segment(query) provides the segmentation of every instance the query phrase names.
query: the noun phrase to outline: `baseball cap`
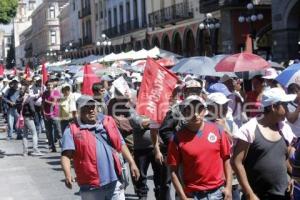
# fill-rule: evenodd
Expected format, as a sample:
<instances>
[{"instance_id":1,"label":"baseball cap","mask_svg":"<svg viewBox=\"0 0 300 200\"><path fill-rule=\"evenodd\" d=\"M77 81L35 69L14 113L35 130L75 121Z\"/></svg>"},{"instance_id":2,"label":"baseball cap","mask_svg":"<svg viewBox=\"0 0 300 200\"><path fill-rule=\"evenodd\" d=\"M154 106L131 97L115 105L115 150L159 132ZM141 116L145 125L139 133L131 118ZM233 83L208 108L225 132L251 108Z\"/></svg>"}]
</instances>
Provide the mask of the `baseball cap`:
<instances>
[{"instance_id":1,"label":"baseball cap","mask_svg":"<svg viewBox=\"0 0 300 200\"><path fill-rule=\"evenodd\" d=\"M227 98L223 93L217 92L216 93L212 93L207 96L207 104L210 104L215 103L219 105L224 105L224 104L229 102L231 100Z\"/></svg>"},{"instance_id":2,"label":"baseball cap","mask_svg":"<svg viewBox=\"0 0 300 200\"><path fill-rule=\"evenodd\" d=\"M202 87L200 82L199 82L195 80L190 80L186 82L185 85L186 88L201 88Z\"/></svg>"},{"instance_id":3,"label":"baseball cap","mask_svg":"<svg viewBox=\"0 0 300 200\"><path fill-rule=\"evenodd\" d=\"M278 76L278 72L273 68L269 68L264 71L264 76L261 78L266 79L274 79Z\"/></svg>"},{"instance_id":4,"label":"baseball cap","mask_svg":"<svg viewBox=\"0 0 300 200\"><path fill-rule=\"evenodd\" d=\"M222 83L216 83L212 85L206 90L210 93L217 93L215 92L223 93L226 97L230 95L231 93L226 86L227 85L225 85Z\"/></svg>"},{"instance_id":5,"label":"baseball cap","mask_svg":"<svg viewBox=\"0 0 300 200\"><path fill-rule=\"evenodd\" d=\"M90 96L86 95L81 95L76 102L78 110L79 109L80 109L85 106L88 105L96 105L96 101Z\"/></svg>"},{"instance_id":6,"label":"baseball cap","mask_svg":"<svg viewBox=\"0 0 300 200\"><path fill-rule=\"evenodd\" d=\"M227 81L233 79L230 77L226 74L225 74L221 77L220 82L221 83L223 83Z\"/></svg>"},{"instance_id":7,"label":"baseball cap","mask_svg":"<svg viewBox=\"0 0 300 200\"><path fill-rule=\"evenodd\" d=\"M261 101L262 107L265 107L270 106L279 102L289 102L294 101L297 95L295 94L286 94L283 89L277 88L272 88L264 91L262 95L262 99Z\"/></svg>"},{"instance_id":8,"label":"baseball cap","mask_svg":"<svg viewBox=\"0 0 300 200\"><path fill-rule=\"evenodd\" d=\"M184 101L182 101L181 105L184 107L188 106L192 103L191 102L197 101L201 103L204 107L208 107L207 106L204 100L200 96L194 95L190 95L192 96L188 96Z\"/></svg>"}]
</instances>

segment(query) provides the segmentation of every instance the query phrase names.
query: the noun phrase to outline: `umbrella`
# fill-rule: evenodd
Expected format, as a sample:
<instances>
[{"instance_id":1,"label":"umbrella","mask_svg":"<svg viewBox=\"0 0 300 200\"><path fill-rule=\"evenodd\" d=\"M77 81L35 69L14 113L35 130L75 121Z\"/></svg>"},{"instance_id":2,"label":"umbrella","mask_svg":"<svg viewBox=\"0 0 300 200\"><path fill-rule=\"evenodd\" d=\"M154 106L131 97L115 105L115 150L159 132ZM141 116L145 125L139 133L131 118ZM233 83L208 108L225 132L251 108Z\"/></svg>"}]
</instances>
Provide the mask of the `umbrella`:
<instances>
[{"instance_id":1,"label":"umbrella","mask_svg":"<svg viewBox=\"0 0 300 200\"><path fill-rule=\"evenodd\" d=\"M220 72L216 72L215 69L216 62L212 59L204 56L205 57L193 57L181 59L171 70L174 72L181 73L185 73L198 75L205 76L214 76L221 77L225 74L226 74L232 77L236 77L237 76L233 73L226 72L228 73Z\"/></svg>"},{"instance_id":2,"label":"umbrella","mask_svg":"<svg viewBox=\"0 0 300 200\"><path fill-rule=\"evenodd\" d=\"M224 58L217 64L215 68L217 72L235 72L254 71L261 70L269 67L270 65L267 61L262 58L261 57L254 54L244 52L244 53L235 54Z\"/></svg>"},{"instance_id":3,"label":"umbrella","mask_svg":"<svg viewBox=\"0 0 300 200\"><path fill-rule=\"evenodd\" d=\"M177 58L181 58L182 56L168 51L161 49L157 47L152 48L151 50L149 50L147 55L152 58L156 58L158 57L162 58L169 57L173 56Z\"/></svg>"},{"instance_id":4,"label":"umbrella","mask_svg":"<svg viewBox=\"0 0 300 200\"><path fill-rule=\"evenodd\" d=\"M115 61L111 66L111 67L115 67L124 68L128 67L130 65L125 61Z\"/></svg>"},{"instance_id":5,"label":"umbrella","mask_svg":"<svg viewBox=\"0 0 300 200\"><path fill-rule=\"evenodd\" d=\"M271 67L279 70L283 70L284 68L282 65L276 62L272 61L267 61L269 62Z\"/></svg>"},{"instance_id":6,"label":"umbrella","mask_svg":"<svg viewBox=\"0 0 300 200\"><path fill-rule=\"evenodd\" d=\"M300 64L294 64L292 65L291 65L287 68L280 73L282 74L279 74L275 80L276 80L281 84L286 87L290 84L292 83L296 83L300 85Z\"/></svg>"}]
</instances>

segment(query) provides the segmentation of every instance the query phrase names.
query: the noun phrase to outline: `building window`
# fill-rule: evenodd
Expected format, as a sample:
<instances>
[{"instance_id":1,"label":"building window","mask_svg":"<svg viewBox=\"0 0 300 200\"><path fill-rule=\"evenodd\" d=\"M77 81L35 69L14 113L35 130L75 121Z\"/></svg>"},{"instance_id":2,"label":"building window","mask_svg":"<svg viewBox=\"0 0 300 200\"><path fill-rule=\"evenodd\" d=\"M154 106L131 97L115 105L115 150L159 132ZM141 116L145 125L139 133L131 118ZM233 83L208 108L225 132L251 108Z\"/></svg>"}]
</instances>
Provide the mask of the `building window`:
<instances>
[{"instance_id":1,"label":"building window","mask_svg":"<svg viewBox=\"0 0 300 200\"><path fill-rule=\"evenodd\" d=\"M97 14L99 14L98 5L96 2L95 7L95 17L97 22L98 20L99 15Z\"/></svg>"},{"instance_id":2,"label":"building window","mask_svg":"<svg viewBox=\"0 0 300 200\"><path fill-rule=\"evenodd\" d=\"M33 2L29 2L29 10L34 10L34 3Z\"/></svg>"},{"instance_id":3,"label":"building window","mask_svg":"<svg viewBox=\"0 0 300 200\"><path fill-rule=\"evenodd\" d=\"M50 31L50 35L51 45L57 44L56 43L56 31Z\"/></svg>"},{"instance_id":4,"label":"building window","mask_svg":"<svg viewBox=\"0 0 300 200\"><path fill-rule=\"evenodd\" d=\"M127 2L126 5L126 14L127 12L126 21L129 22L130 20L130 2Z\"/></svg>"},{"instance_id":5,"label":"building window","mask_svg":"<svg viewBox=\"0 0 300 200\"><path fill-rule=\"evenodd\" d=\"M103 9L102 2L100 2L100 18L103 19Z\"/></svg>"},{"instance_id":6,"label":"building window","mask_svg":"<svg viewBox=\"0 0 300 200\"><path fill-rule=\"evenodd\" d=\"M124 15L123 17L124 14L123 9L123 5L120 5L119 9L120 17L120 24L123 24L124 22Z\"/></svg>"},{"instance_id":7,"label":"building window","mask_svg":"<svg viewBox=\"0 0 300 200\"><path fill-rule=\"evenodd\" d=\"M73 6L73 10L77 9L76 8L75 0L73 0L73 4L72 2Z\"/></svg>"},{"instance_id":8,"label":"building window","mask_svg":"<svg viewBox=\"0 0 300 200\"><path fill-rule=\"evenodd\" d=\"M55 7L54 6L50 6L49 10L50 18L53 19L55 18Z\"/></svg>"},{"instance_id":9,"label":"building window","mask_svg":"<svg viewBox=\"0 0 300 200\"><path fill-rule=\"evenodd\" d=\"M109 10L108 13L108 25L109 27L107 28L111 28L112 26L112 21L111 10Z\"/></svg>"},{"instance_id":10,"label":"building window","mask_svg":"<svg viewBox=\"0 0 300 200\"><path fill-rule=\"evenodd\" d=\"M118 23L117 12L117 8L114 8L114 26L117 27Z\"/></svg>"}]
</instances>

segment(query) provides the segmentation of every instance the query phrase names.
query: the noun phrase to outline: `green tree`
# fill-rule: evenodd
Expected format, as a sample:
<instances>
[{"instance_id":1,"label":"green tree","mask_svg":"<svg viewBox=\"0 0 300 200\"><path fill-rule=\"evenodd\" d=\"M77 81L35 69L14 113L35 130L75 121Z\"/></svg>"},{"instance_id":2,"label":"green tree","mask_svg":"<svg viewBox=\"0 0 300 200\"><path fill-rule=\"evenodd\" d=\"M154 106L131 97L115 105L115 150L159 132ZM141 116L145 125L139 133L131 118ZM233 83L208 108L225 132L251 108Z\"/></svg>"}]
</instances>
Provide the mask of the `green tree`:
<instances>
[{"instance_id":1,"label":"green tree","mask_svg":"<svg viewBox=\"0 0 300 200\"><path fill-rule=\"evenodd\" d=\"M12 21L10 20L15 17L17 12L18 2L18 0L0 0L0 24L8 24Z\"/></svg>"}]
</instances>

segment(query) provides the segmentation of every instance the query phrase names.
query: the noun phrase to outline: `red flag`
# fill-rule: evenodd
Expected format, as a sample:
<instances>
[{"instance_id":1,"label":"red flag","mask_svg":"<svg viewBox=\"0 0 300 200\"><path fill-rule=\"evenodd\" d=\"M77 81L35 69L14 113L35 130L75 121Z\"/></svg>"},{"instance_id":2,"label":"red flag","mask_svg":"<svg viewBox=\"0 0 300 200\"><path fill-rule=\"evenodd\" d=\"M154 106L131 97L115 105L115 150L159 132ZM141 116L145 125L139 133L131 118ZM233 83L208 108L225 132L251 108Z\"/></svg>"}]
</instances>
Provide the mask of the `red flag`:
<instances>
[{"instance_id":1,"label":"red flag","mask_svg":"<svg viewBox=\"0 0 300 200\"><path fill-rule=\"evenodd\" d=\"M45 64L42 64L42 82L45 86L45 82L46 83L48 79L48 75L47 70Z\"/></svg>"},{"instance_id":2,"label":"red flag","mask_svg":"<svg viewBox=\"0 0 300 200\"><path fill-rule=\"evenodd\" d=\"M16 76L17 74L17 70L14 66L13 73L13 75Z\"/></svg>"},{"instance_id":3,"label":"red flag","mask_svg":"<svg viewBox=\"0 0 300 200\"><path fill-rule=\"evenodd\" d=\"M86 64L84 67L83 84L81 89L81 93L87 95L93 96L93 94L92 87L94 83L100 82L100 78L96 76L96 75L91 68L91 66Z\"/></svg>"},{"instance_id":4,"label":"red flag","mask_svg":"<svg viewBox=\"0 0 300 200\"><path fill-rule=\"evenodd\" d=\"M178 80L177 76L168 70L164 67L160 65L152 59L148 57L146 64L142 81L138 97L137 106L137 111L140 115L144 115L157 122L160 123L162 122L166 114L169 109L169 100Z\"/></svg>"},{"instance_id":5,"label":"red flag","mask_svg":"<svg viewBox=\"0 0 300 200\"><path fill-rule=\"evenodd\" d=\"M28 63L25 68L25 77L26 79L30 78L31 74L30 73L30 69Z\"/></svg>"},{"instance_id":6,"label":"red flag","mask_svg":"<svg viewBox=\"0 0 300 200\"><path fill-rule=\"evenodd\" d=\"M0 65L0 76L3 76L4 74L4 67L1 63Z\"/></svg>"},{"instance_id":7,"label":"red flag","mask_svg":"<svg viewBox=\"0 0 300 200\"><path fill-rule=\"evenodd\" d=\"M245 47L245 51L243 52L253 53L253 48L252 39L250 34L247 34L246 37Z\"/></svg>"}]
</instances>

